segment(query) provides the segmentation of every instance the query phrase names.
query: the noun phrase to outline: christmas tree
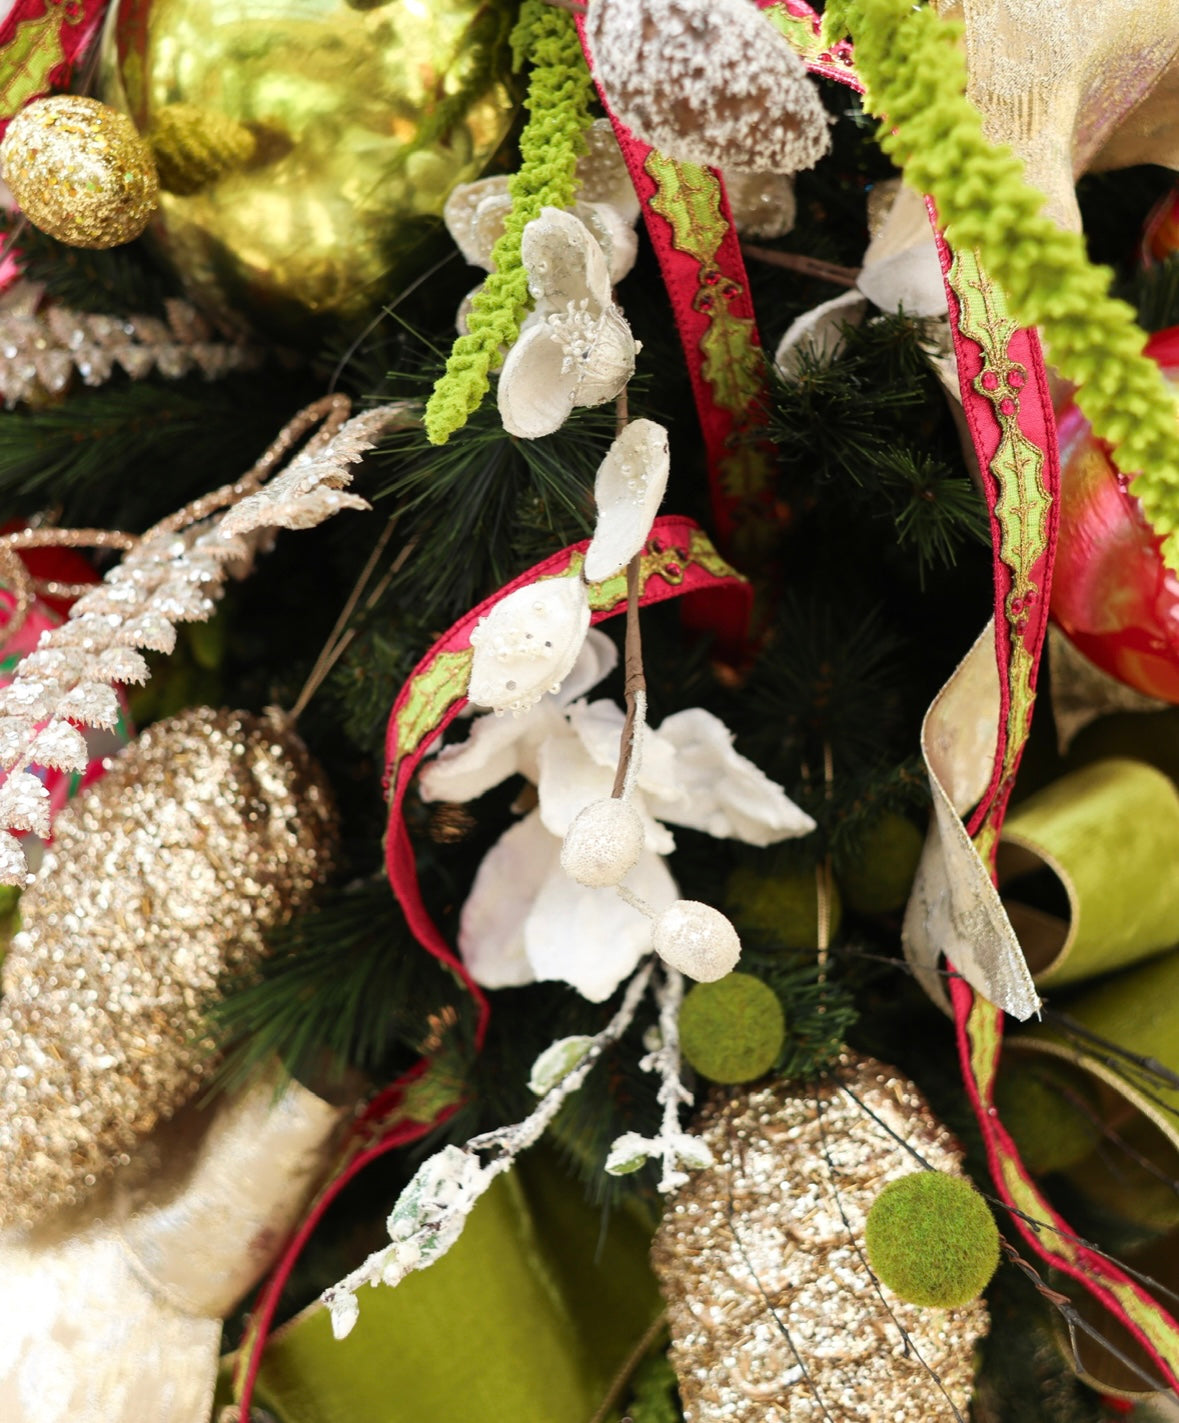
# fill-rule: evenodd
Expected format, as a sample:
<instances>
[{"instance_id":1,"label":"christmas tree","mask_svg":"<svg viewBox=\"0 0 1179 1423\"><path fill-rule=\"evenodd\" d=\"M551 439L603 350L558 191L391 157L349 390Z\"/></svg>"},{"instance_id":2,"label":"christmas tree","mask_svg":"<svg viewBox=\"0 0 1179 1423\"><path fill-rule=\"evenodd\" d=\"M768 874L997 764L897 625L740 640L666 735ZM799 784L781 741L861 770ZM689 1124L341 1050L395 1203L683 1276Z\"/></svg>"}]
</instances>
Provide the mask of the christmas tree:
<instances>
[{"instance_id":1,"label":"christmas tree","mask_svg":"<svg viewBox=\"0 0 1179 1423\"><path fill-rule=\"evenodd\" d=\"M17 0L0 24L5 242L0 295L0 605L4 638L0 713L0 1417L7 1423L263 1423L576 1423L954 1419L1012 1423L1179 1417L1179 880L1179 453L1171 382L1179 377L1179 147L1171 139L1179 9L1001 0L841 0L818 15L802 0L334 0L264 7L255 0Z\"/></svg>"}]
</instances>

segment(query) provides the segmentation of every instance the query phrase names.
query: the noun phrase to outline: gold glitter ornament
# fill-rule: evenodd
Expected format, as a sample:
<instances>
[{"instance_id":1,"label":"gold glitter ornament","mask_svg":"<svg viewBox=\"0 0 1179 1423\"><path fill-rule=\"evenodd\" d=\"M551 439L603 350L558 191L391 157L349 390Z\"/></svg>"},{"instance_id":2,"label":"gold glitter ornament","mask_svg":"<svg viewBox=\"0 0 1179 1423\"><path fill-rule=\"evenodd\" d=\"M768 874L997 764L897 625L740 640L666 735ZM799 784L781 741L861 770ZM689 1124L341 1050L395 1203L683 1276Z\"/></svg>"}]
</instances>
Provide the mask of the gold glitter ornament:
<instances>
[{"instance_id":1,"label":"gold glitter ornament","mask_svg":"<svg viewBox=\"0 0 1179 1423\"><path fill-rule=\"evenodd\" d=\"M201 1013L224 976L248 970L263 954L266 931L290 918L329 871L336 828L328 789L304 747L281 712L262 716L198 708L152 726L113 762L107 774L56 818L52 848L21 900L21 926L4 961L0 1021L0 1223L31 1222L84 1197L158 1121L169 1117L190 1097L214 1065Z\"/></svg>"},{"instance_id":2,"label":"gold glitter ornament","mask_svg":"<svg viewBox=\"0 0 1179 1423\"><path fill-rule=\"evenodd\" d=\"M0 171L24 214L35 227L64 243L83 248L108 248L129 242L141 235L158 203L159 183L152 152L127 117L97 100L77 95L60 95L33 101L14 117L0 145Z\"/></svg>"},{"instance_id":3,"label":"gold glitter ornament","mask_svg":"<svg viewBox=\"0 0 1179 1423\"><path fill-rule=\"evenodd\" d=\"M154 135L166 111L179 103L199 110L206 127L218 116L255 137L255 156L188 194L165 192L148 235L158 255L182 279L191 300L223 321L245 322L287 340L319 339L326 327L361 323L437 257L438 218L453 186L478 177L508 131L515 108L506 38L515 8L505 0L398 0L360 9L346 0L133 0L112 4L101 52L99 81L102 98L129 114L144 134Z\"/></svg>"},{"instance_id":4,"label":"gold glitter ornament","mask_svg":"<svg viewBox=\"0 0 1179 1423\"><path fill-rule=\"evenodd\" d=\"M921 1168L906 1145L937 1170L960 1174L960 1154L913 1084L879 1061L844 1052L826 1082L796 1094L783 1085L713 1095L701 1114L696 1129L715 1157L715 1167L694 1174L670 1204L652 1246L652 1261L668 1303L672 1360L678 1376L686 1423L852 1423L932 1423L965 1415L972 1388L975 1347L990 1325L981 1300L950 1310L922 1309L905 1303L875 1281L866 1266L863 1225L872 1202L886 1183Z\"/></svg>"}]
</instances>

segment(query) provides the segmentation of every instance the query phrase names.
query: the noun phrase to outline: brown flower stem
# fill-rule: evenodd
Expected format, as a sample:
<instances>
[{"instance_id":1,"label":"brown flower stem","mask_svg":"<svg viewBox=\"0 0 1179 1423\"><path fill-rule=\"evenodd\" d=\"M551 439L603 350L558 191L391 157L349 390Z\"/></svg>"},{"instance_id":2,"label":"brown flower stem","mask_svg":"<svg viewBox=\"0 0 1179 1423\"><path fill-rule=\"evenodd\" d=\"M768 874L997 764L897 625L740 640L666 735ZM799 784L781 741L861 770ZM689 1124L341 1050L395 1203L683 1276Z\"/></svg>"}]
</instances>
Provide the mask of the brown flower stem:
<instances>
[{"instance_id":1,"label":"brown flower stem","mask_svg":"<svg viewBox=\"0 0 1179 1423\"><path fill-rule=\"evenodd\" d=\"M851 289L856 286L861 269L841 266L802 254L784 252L750 243L741 243L741 250L745 256L764 263L781 267Z\"/></svg>"},{"instance_id":2,"label":"brown flower stem","mask_svg":"<svg viewBox=\"0 0 1179 1423\"><path fill-rule=\"evenodd\" d=\"M620 755L612 792L612 798L621 798L634 750L636 723L636 708L640 693L645 699L646 683L643 665L639 611L640 573L642 550L632 558L627 568L627 601L624 657L626 716L620 739Z\"/></svg>"}]
</instances>

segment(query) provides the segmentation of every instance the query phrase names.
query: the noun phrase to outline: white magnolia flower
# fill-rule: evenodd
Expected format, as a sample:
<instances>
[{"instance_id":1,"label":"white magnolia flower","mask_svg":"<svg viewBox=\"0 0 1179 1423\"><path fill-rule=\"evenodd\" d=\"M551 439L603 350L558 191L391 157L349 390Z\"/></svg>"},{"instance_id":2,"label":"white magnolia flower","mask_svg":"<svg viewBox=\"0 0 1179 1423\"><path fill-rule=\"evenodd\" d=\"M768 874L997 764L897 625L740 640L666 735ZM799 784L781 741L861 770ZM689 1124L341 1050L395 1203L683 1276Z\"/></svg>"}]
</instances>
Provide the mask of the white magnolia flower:
<instances>
[{"instance_id":1,"label":"white magnolia flower","mask_svg":"<svg viewBox=\"0 0 1179 1423\"><path fill-rule=\"evenodd\" d=\"M467 695L471 703L498 711L526 712L546 693L555 692L570 673L583 647L590 621L587 587L579 576L543 578L521 587L498 602L485 617L480 618L470 636L473 657Z\"/></svg>"},{"instance_id":2,"label":"white magnolia flower","mask_svg":"<svg viewBox=\"0 0 1179 1423\"><path fill-rule=\"evenodd\" d=\"M519 338L506 358L499 380L498 405L504 428L511 434L530 439L555 432L575 406L595 406L615 398L633 375L637 346L628 325L612 298L612 285L606 259L587 227L574 216L550 206L524 228L521 252L536 306L522 324Z\"/></svg>"},{"instance_id":3,"label":"white magnolia flower","mask_svg":"<svg viewBox=\"0 0 1179 1423\"><path fill-rule=\"evenodd\" d=\"M477 717L465 742L445 747L421 775L420 790L424 800L470 801L516 772L536 785L538 806L506 831L482 862L460 918L459 947L473 978L488 989L553 979L568 982L591 1001L604 1001L652 948L652 922L611 890L577 885L560 866L562 840L584 807L611 794L625 714L612 701L581 701L582 693L612 670L618 657L611 641L592 629L565 685L515 718ZM663 859L675 846L669 822L760 845L809 832L815 823L750 762L733 751L731 734L718 719L700 708L670 716L659 730L644 732L641 759L631 804L642 821L644 844L625 887L658 916L680 897Z\"/></svg>"}]
</instances>

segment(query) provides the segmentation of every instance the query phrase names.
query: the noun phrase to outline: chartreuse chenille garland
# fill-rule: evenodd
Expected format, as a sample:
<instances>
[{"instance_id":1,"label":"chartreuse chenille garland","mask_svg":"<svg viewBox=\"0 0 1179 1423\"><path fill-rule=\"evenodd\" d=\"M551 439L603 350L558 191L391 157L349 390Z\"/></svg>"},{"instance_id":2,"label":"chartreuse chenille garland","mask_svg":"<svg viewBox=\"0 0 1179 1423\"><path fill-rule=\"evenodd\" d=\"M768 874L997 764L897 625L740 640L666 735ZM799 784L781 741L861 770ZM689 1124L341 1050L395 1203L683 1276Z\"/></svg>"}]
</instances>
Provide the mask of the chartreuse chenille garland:
<instances>
[{"instance_id":1,"label":"chartreuse chenille garland","mask_svg":"<svg viewBox=\"0 0 1179 1423\"><path fill-rule=\"evenodd\" d=\"M1179 432L1175 399L1159 368L1142 353L1146 334L1137 326L1131 307L1109 295L1110 272L1089 263L1081 235L1060 229L1041 211L1045 198L1025 181L1022 161L1006 147L995 147L984 138L981 115L966 99L966 66L960 42L962 27L906 0L831 0L823 17L825 43L851 35L857 70L866 87L865 104L882 122L880 144L902 166L909 185L932 196L949 239L956 247L977 250L984 268L1005 292L1013 317L1023 325L1039 327L1051 360L1065 378L1079 387L1076 400L1097 435L1114 447L1120 469L1136 473L1131 485L1155 531L1164 538L1164 559L1179 570Z\"/></svg>"},{"instance_id":2,"label":"chartreuse chenille garland","mask_svg":"<svg viewBox=\"0 0 1179 1423\"><path fill-rule=\"evenodd\" d=\"M584 134L590 122L589 104L592 82L571 14L538 0L525 0L513 39L518 54L526 50L533 63L525 106L531 114L520 138L521 167L508 182L512 206L502 234L492 249L493 269L474 298L467 323L468 334L460 336L425 408L425 428L430 442L440 445L467 422L489 389L489 372L502 364L501 350L514 344L530 300L521 254L522 229L547 205L562 209L572 206L577 188L576 163L585 146Z\"/></svg>"}]
</instances>

